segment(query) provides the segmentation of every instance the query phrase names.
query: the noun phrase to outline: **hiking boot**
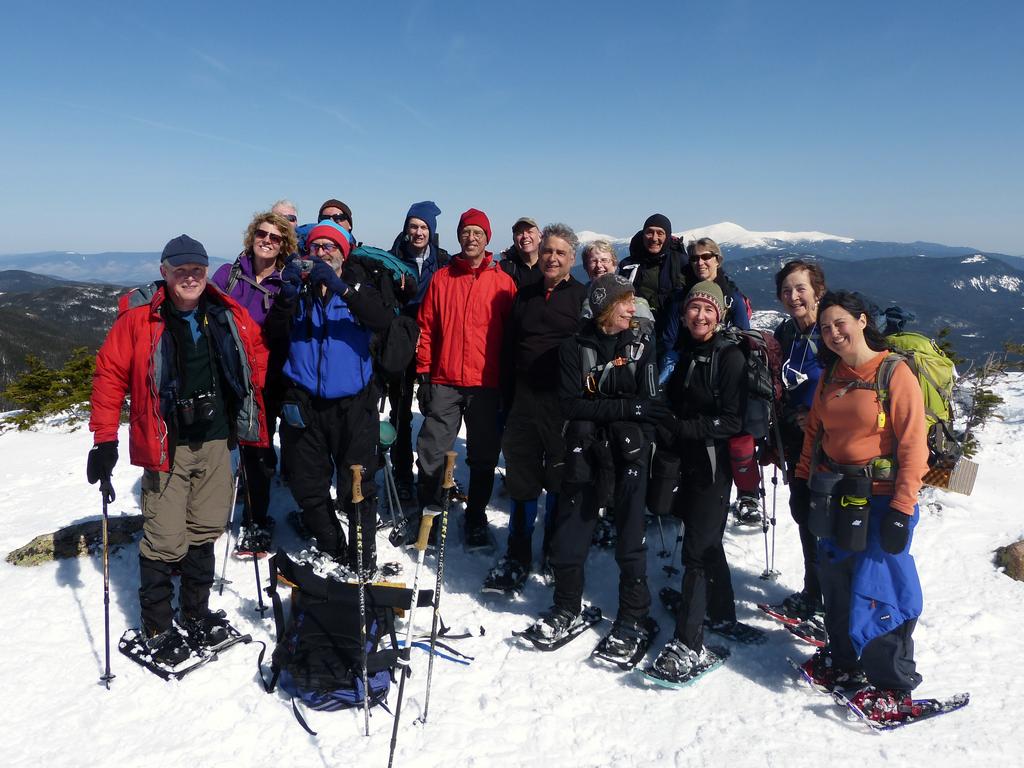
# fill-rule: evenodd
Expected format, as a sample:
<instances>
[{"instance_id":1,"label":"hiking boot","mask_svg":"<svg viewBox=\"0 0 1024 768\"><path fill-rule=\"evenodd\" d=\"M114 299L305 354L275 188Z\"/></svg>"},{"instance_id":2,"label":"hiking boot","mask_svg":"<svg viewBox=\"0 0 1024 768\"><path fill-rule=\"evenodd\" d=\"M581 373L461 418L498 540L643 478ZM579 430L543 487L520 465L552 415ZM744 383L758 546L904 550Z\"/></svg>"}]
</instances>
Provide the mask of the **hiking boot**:
<instances>
[{"instance_id":1,"label":"hiking boot","mask_svg":"<svg viewBox=\"0 0 1024 768\"><path fill-rule=\"evenodd\" d=\"M548 643L556 643L570 634L578 615L557 606L553 606L542 614L538 621L526 631Z\"/></svg>"},{"instance_id":2,"label":"hiking boot","mask_svg":"<svg viewBox=\"0 0 1024 768\"><path fill-rule=\"evenodd\" d=\"M835 665L830 652L827 648L821 648L801 666L804 673L818 686L827 690L855 688L866 684L866 678L862 670L858 668L842 668Z\"/></svg>"},{"instance_id":3,"label":"hiking boot","mask_svg":"<svg viewBox=\"0 0 1024 768\"><path fill-rule=\"evenodd\" d=\"M144 644L153 661L170 667L174 667L188 659L191 655L191 650L182 635L172 626L166 630L151 634L143 627L143 633L145 637Z\"/></svg>"},{"instance_id":4,"label":"hiking boot","mask_svg":"<svg viewBox=\"0 0 1024 768\"><path fill-rule=\"evenodd\" d=\"M492 541L488 525L486 521L481 524L466 524L464 535L465 535L465 546L467 550L471 550L486 549L491 547Z\"/></svg>"},{"instance_id":5,"label":"hiking boot","mask_svg":"<svg viewBox=\"0 0 1024 768\"><path fill-rule=\"evenodd\" d=\"M701 670L706 669L718 661L718 657L714 652L703 646L699 652L691 649L678 639L673 638L664 647L651 666L659 678L671 683L678 683L683 682Z\"/></svg>"},{"instance_id":6,"label":"hiking boot","mask_svg":"<svg viewBox=\"0 0 1024 768\"><path fill-rule=\"evenodd\" d=\"M530 570L530 566L516 558L506 555L501 558L495 566L491 569L483 581L483 591L495 592L514 593L522 590Z\"/></svg>"},{"instance_id":7,"label":"hiking boot","mask_svg":"<svg viewBox=\"0 0 1024 768\"><path fill-rule=\"evenodd\" d=\"M185 630L192 645L199 647L209 647L216 646L230 639L231 635L225 611L221 610L212 611L208 610L192 614L180 614L179 619L179 625Z\"/></svg>"},{"instance_id":8,"label":"hiking boot","mask_svg":"<svg viewBox=\"0 0 1024 768\"><path fill-rule=\"evenodd\" d=\"M736 522L743 525L756 525L762 523L762 517L757 496L745 494L740 494L737 499L734 506Z\"/></svg>"},{"instance_id":9,"label":"hiking boot","mask_svg":"<svg viewBox=\"0 0 1024 768\"><path fill-rule=\"evenodd\" d=\"M402 506L408 506L414 504L416 500L416 495L415 484L411 478L395 479L395 487L398 498Z\"/></svg>"},{"instance_id":10,"label":"hiking boot","mask_svg":"<svg viewBox=\"0 0 1024 768\"><path fill-rule=\"evenodd\" d=\"M604 549L610 549L615 547L617 539L617 531L613 520L606 517L600 517L595 527L592 539L592 545Z\"/></svg>"},{"instance_id":11,"label":"hiking boot","mask_svg":"<svg viewBox=\"0 0 1024 768\"><path fill-rule=\"evenodd\" d=\"M849 700L855 706L870 720L878 722L888 722L901 721L910 716L921 715L922 707L915 707L910 693L906 691L890 689L877 689L872 686L866 686L853 695Z\"/></svg>"},{"instance_id":12,"label":"hiking boot","mask_svg":"<svg viewBox=\"0 0 1024 768\"><path fill-rule=\"evenodd\" d=\"M801 591L792 594L781 602L781 613L787 617L802 620L810 619L823 612L823 605L820 599L816 601L810 599L806 593Z\"/></svg>"},{"instance_id":13,"label":"hiking boot","mask_svg":"<svg viewBox=\"0 0 1024 768\"><path fill-rule=\"evenodd\" d=\"M241 527L235 550L237 555L249 556L254 555L261 556L265 555L270 551L272 543L272 535L274 524L273 518L269 518L264 526L254 525Z\"/></svg>"},{"instance_id":14,"label":"hiking boot","mask_svg":"<svg viewBox=\"0 0 1024 768\"><path fill-rule=\"evenodd\" d=\"M651 634L644 621L639 621L627 619L616 619L610 631L599 643L596 650L599 655L609 661L624 663L629 662L638 651L649 643Z\"/></svg>"}]
</instances>

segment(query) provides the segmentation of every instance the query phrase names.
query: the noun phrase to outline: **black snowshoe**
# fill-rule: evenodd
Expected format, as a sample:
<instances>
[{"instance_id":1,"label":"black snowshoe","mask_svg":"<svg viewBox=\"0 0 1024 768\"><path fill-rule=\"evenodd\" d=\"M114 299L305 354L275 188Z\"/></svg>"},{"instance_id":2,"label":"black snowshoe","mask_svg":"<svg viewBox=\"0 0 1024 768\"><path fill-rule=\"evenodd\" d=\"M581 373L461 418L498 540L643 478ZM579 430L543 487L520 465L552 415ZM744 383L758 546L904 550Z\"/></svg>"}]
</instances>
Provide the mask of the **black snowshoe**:
<instances>
[{"instance_id":1,"label":"black snowshoe","mask_svg":"<svg viewBox=\"0 0 1024 768\"><path fill-rule=\"evenodd\" d=\"M592 660L612 664L624 671L631 671L645 657L659 630L659 626L652 617L648 616L638 622L616 620L611 630L597 645L591 655Z\"/></svg>"},{"instance_id":2,"label":"black snowshoe","mask_svg":"<svg viewBox=\"0 0 1024 768\"><path fill-rule=\"evenodd\" d=\"M521 593L527 580L530 570L528 566L516 558L506 555L490 570L483 582L482 591L486 593L493 593L511 595L515 596Z\"/></svg>"},{"instance_id":3,"label":"black snowshoe","mask_svg":"<svg viewBox=\"0 0 1024 768\"><path fill-rule=\"evenodd\" d=\"M523 638L539 650L552 651L559 649L602 620L601 609L595 606L585 606L579 614L574 615L560 608L552 607L535 623L522 632L513 632L514 636Z\"/></svg>"},{"instance_id":4,"label":"black snowshoe","mask_svg":"<svg viewBox=\"0 0 1024 768\"><path fill-rule=\"evenodd\" d=\"M732 641L750 645L760 645L767 642L767 633L760 629L738 621L714 621L705 617L704 624L705 629ZM670 587L664 587L659 592L659 597L665 607L674 617L677 613L682 594L679 591Z\"/></svg>"},{"instance_id":5,"label":"black snowshoe","mask_svg":"<svg viewBox=\"0 0 1024 768\"><path fill-rule=\"evenodd\" d=\"M118 649L122 654L164 680L179 680L197 669L218 658L219 653L239 643L248 643L252 641L250 634L243 635L225 621L226 637L218 643L211 645L195 645L175 626L155 636L146 637L142 630L135 628L127 630L119 640Z\"/></svg>"}]
</instances>

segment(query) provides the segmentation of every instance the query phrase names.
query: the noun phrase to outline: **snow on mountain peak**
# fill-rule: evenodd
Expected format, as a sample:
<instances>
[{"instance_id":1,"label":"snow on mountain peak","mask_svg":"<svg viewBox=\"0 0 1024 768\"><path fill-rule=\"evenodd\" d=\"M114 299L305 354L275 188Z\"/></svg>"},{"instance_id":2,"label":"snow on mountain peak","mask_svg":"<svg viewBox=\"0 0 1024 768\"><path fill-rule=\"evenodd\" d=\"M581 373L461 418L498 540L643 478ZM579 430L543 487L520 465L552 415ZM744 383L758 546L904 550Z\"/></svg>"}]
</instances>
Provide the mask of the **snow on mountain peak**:
<instances>
[{"instance_id":1,"label":"snow on mountain peak","mask_svg":"<svg viewBox=\"0 0 1024 768\"><path fill-rule=\"evenodd\" d=\"M673 233L686 243L702 237L709 237L720 244L736 247L755 247L768 248L777 247L780 242L792 243L806 241L818 242L826 240L832 240L845 243L853 242L852 238L814 231L795 232L781 231L770 231L762 232L749 230L735 223L728 221ZM629 237L621 238L586 230L577 233L581 243L585 244L601 238L615 243L629 243Z\"/></svg>"}]
</instances>

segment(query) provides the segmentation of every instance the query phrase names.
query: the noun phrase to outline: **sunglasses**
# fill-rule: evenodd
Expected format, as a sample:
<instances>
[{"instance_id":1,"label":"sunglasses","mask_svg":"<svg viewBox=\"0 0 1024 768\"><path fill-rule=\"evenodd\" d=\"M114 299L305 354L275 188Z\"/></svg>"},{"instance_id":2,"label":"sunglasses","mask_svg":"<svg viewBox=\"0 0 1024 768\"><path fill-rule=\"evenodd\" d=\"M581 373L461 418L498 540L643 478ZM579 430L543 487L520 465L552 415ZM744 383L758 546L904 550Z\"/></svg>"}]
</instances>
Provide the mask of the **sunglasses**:
<instances>
[{"instance_id":1,"label":"sunglasses","mask_svg":"<svg viewBox=\"0 0 1024 768\"><path fill-rule=\"evenodd\" d=\"M269 239L273 245L279 245L283 242L283 238L281 235L272 233L266 230L261 229L257 229L254 235L254 239Z\"/></svg>"},{"instance_id":2,"label":"sunglasses","mask_svg":"<svg viewBox=\"0 0 1024 768\"><path fill-rule=\"evenodd\" d=\"M342 213L341 214L327 215L322 215L318 221L323 221L329 219L338 224L340 224L345 221L349 221L351 223L350 217L346 214Z\"/></svg>"},{"instance_id":3,"label":"sunglasses","mask_svg":"<svg viewBox=\"0 0 1024 768\"><path fill-rule=\"evenodd\" d=\"M330 242L325 243L314 243L310 244L308 249L309 253L314 254L321 250L329 254L339 249L336 243Z\"/></svg>"},{"instance_id":4,"label":"sunglasses","mask_svg":"<svg viewBox=\"0 0 1024 768\"><path fill-rule=\"evenodd\" d=\"M282 216L291 223L297 223L298 220L296 215L292 214Z\"/></svg>"},{"instance_id":5,"label":"sunglasses","mask_svg":"<svg viewBox=\"0 0 1024 768\"><path fill-rule=\"evenodd\" d=\"M691 262L702 261L710 261L716 259L716 255L712 252L706 252L708 253L696 254L691 257Z\"/></svg>"}]
</instances>

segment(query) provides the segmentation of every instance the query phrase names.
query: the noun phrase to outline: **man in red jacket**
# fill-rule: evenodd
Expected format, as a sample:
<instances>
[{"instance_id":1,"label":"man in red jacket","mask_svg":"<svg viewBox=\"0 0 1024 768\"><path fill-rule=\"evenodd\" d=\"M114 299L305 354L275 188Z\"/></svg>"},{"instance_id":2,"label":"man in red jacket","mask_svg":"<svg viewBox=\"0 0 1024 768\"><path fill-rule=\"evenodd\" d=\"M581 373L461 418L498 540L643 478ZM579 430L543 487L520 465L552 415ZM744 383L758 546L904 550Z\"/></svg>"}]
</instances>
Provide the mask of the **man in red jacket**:
<instances>
[{"instance_id":1,"label":"man in red jacket","mask_svg":"<svg viewBox=\"0 0 1024 768\"><path fill-rule=\"evenodd\" d=\"M266 447L267 433L254 345L259 329L240 305L207 282L208 256L202 244L185 234L169 241L163 250L160 271L164 281L131 292L119 302L119 314L96 358L90 425L95 445L88 457L89 482L99 481L107 500L114 498L110 475L116 463L120 412L126 394L130 395L129 451L132 463L143 468L141 507L145 519L140 551L142 638L153 661L171 668L190 657L190 646L215 646L230 637L224 611L209 611L208 602L215 569L214 544L227 524L232 493L232 475L229 443L237 440ZM188 643L172 624L173 569L181 573L178 624L188 635Z\"/></svg>"},{"instance_id":2,"label":"man in red jacket","mask_svg":"<svg viewBox=\"0 0 1024 768\"><path fill-rule=\"evenodd\" d=\"M487 547L491 539L487 526L486 507L491 495L500 445L498 420L501 353L506 323L517 288L511 278L494 261L486 247L491 235L490 223L484 212L471 208L461 215L457 229L461 252L453 257L447 267L437 270L426 292L418 316L420 331L416 362L419 404L424 420L417 441L419 477L418 493L421 506L437 500L444 454L452 448L464 417L467 427L466 456L470 474L464 538L468 549Z\"/></svg>"}]
</instances>

